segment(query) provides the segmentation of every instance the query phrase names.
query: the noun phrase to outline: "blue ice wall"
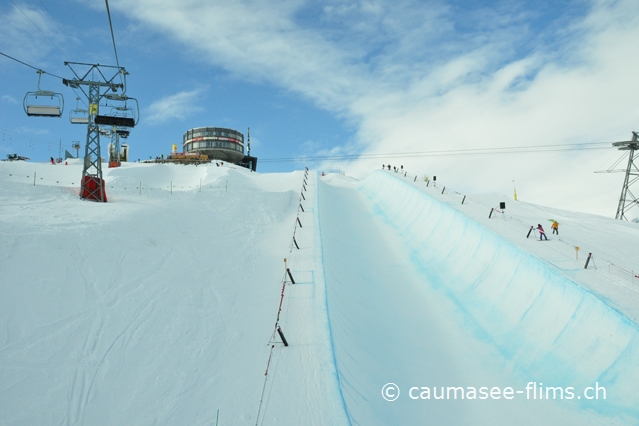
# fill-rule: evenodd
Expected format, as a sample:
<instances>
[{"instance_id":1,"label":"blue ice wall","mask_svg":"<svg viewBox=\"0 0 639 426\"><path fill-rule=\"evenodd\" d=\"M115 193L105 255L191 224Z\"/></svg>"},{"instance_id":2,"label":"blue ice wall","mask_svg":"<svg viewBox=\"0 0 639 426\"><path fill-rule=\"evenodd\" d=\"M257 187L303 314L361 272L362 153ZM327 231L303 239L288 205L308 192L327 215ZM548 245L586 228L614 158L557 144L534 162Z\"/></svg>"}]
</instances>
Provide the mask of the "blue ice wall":
<instances>
[{"instance_id":1,"label":"blue ice wall","mask_svg":"<svg viewBox=\"0 0 639 426\"><path fill-rule=\"evenodd\" d=\"M360 183L360 189L374 205L374 210L391 226L410 249L414 265L428 282L450 298L475 321L478 339L489 341L524 374L532 379L559 386L588 387L597 383L607 389L606 400L593 403L582 399L579 403L584 409L598 411L606 415L620 414L639 420L639 329L634 323L574 282L563 276L543 261L534 257L445 204L438 201L408 184L383 172L376 172Z\"/></svg>"}]
</instances>

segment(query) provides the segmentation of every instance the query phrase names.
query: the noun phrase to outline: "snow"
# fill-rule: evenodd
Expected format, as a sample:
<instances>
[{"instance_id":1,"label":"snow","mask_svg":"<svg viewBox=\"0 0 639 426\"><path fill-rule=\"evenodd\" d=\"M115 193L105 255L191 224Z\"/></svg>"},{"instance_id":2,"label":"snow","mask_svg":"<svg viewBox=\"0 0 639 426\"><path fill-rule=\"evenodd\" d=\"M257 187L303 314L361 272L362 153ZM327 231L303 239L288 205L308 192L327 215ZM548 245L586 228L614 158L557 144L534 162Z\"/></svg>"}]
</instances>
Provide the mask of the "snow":
<instances>
[{"instance_id":1,"label":"snow","mask_svg":"<svg viewBox=\"0 0 639 426\"><path fill-rule=\"evenodd\" d=\"M124 163L122 168L104 169L109 203L82 202L77 194L82 165L73 161L66 165L0 161L0 424L216 424L238 424L616 424L639 424L639 326L639 259L636 253L639 225L600 217L507 200L504 196L463 196L393 173L376 171L361 182L340 174L303 173L261 174L233 166ZM606 400L530 400L521 395L511 400L413 400L408 396L410 387L511 387L524 391L528 382L575 388L575 394L596 383L606 388ZM390 381L401 388L401 396L391 403L382 399L381 388ZM525 237L531 225L544 224L550 242ZM290 345L284 348L274 330L283 288L284 296L279 323ZM558 220L560 236L552 236L548 219ZM487 214L502 201L508 202L504 213ZM594 267L583 268L588 252L593 253ZM297 283L287 282L286 267Z\"/></svg>"}]
</instances>

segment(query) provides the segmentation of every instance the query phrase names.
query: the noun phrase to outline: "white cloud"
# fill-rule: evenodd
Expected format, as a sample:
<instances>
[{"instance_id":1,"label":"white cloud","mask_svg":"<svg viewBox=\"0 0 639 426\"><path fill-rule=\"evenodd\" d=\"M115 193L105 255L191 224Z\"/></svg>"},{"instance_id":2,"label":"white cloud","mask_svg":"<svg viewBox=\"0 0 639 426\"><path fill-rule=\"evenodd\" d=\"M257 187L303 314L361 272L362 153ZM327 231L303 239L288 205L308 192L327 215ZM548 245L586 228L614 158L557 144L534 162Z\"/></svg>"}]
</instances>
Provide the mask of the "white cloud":
<instances>
[{"instance_id":1,"label":"white cloud","mask_svg":"<svg viewBox=\"0 0 639 426\"><path fill-rule=\"evenodd\" d=\"M9 95L3 95L0 99L1 102L15 104L19 104L19 102L13 97Z\"/></svg>"},{"instance_id":2,"label":"white cloud","mask_svg":"<svg viewBox=\"0 0 639 426\"><path fill-rule=\"evenodd\" d=\"M59 52L64 49L68 40L57 25L45 11L37 7L21 2L17 2L13 4L0 7L0 26L2 33L0 40L0 50L25 62L35 62L35 66L45 66L50 64L47 59L51 52Z\"/></svg>"},{"instance_id":3,"label":"white cloud","mask_svg":"<svg viewBox=\"0 0 639 426\"><path fill-rule=\"evenodd\" d=\"M171 95L165 97L156 101L149 106L145 112L146 117L141 118L149 124L157 124L172 120L184 120L189 114L203 110L198 105L198 99L202 93L207 89L199 88L189 91L184 91Z\"/></svg>"},{"instance_id":4,"label":"white cloud","mask_svg":"<svg viewBox=\"0 0 639 426\"><path fill-rule=\"evenodd\" d=\"M268 82L294 92L358 125L357 145L340 147L336 152L408 152L504 146L521 146L628 139L639 117L636 42L639 38L639 3L633 0L593 0L569 5L584 11L543 27L532 13L519 6L464 11L443 2L391 1L346 2L325 0L314 19L299 18L302 11L316 4L300 0L256 1L141 0L133 3L121 0L116 4L122 12L179 41L195 53L243 78ZM438 174L460 190L510 193L513 178L517 181L520 199L605 213L613 211L619 184L608 176L592 174L601 159L598 151L573 151L560 153L459 157L420 157L403 159L405 168L424 174ZM177 113L172 104L188 105L178 94L158 102L149 109L153 120L160 121ZM360 175L380 167L382 160L349 162L350 171Z\"/></svg>"}]
</instances>

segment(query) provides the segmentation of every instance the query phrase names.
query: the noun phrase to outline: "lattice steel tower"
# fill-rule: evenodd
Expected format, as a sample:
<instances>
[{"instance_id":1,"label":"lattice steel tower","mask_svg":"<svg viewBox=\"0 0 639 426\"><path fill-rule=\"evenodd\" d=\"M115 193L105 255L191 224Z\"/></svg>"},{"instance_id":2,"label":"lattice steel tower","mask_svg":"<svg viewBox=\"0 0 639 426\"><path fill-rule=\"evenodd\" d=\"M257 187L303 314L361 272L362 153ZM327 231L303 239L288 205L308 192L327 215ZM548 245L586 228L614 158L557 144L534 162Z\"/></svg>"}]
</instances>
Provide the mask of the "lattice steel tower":
<instances>
[{"instance_id":1,"label":"lattice steel tower","mask_svg":"<svg viewBox=\"0 0 639 426\"><path fill-rule=\"evenodd\" d=\"M615 218L628 220L626 213L631 209L639 205L639 201L630 188L633 184L639 180L639 169L635 163L635 153L639 148L639 140L638 133L633 131L631 141L613 143L613 146L617 146L620 151L628 151L628 161L626 169L616 170L611 170L622 161L625 156L622 156L607 172L625 172L625 177Z\"/></svg>"},{"instance_id":2,"label":"lattice steel tower","mask_svg":"<svg viewBox=\"0 0 639 426\"><path fill-rule=\"evenodd\" d=\"M117 115L99 115L100 102L104 98L118 102L126 102L129 98L125 96L126 90L126 77L127 73L124 68L104 65L69 62L65 62L76 77L75 79L63 79L64 84L73 88L80 89L87 97L89 108L83 172L81 182L80 197L103 202L107 201L102 171L102 160L100 152L100 125L109 126L133 127L137 121L137 117ZM90 67L81 78L71 65L78 67ZM118 77L120 77L120 84L113 81ZM109 78L105 74L114 74Z\"/></svg>"}]
</instances>

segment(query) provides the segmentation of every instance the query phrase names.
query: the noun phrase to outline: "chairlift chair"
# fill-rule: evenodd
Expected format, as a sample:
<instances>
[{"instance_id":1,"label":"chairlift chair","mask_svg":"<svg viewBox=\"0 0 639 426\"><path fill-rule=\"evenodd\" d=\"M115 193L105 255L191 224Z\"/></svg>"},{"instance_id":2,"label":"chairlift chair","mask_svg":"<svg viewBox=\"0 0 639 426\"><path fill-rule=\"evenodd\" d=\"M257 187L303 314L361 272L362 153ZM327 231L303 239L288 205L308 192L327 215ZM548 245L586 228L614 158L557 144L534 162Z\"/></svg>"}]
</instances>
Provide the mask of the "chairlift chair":
<instances>
[{"instance_id":1,"label":"chairlift chair","mask_svg":"<svg viewBox=\"0 0 639 426\"><path fill-rule=\"evenodd\" d=\"M46 90L40 90L40 84L41 76L46 72L39 70L36 72L39 74L38 81L38 90L34 92L27 92L23 100L23 106L25 111L28 116L47 117L61 117L64 107L64 99L62 94ZM43 99L49 98L49 101L43 103Z\"/></svg>"},{"instance_id":2,"label":"chairlift chair","mask_svg":"<svg viewBox=\"0 0 639 426\"><path fill-rule=\"evenodd\" d=\"M71 110L69 114L69 119L72 124L83 124L87 125L89 121L89 110L79 108L79 100L80 100L79 96L76 100L76 109Z\"/></svg>"},{"instance_id":3,"label":"chairlift chair","mask_svg":"<svg viewBox=\"0 0 639 426\"><path fill-rule=\"evenodd\" d=\"M137 99L128 97L123 95L109 94L104 96L109 100L123 102L120 106L111 106L111 110L109 114L105 115L97 115L94 122L99 125L105 125L119 127L133 128L139 122L139 107ZM134 100L136 105L135 108L127 106L127 100Z\"/></svg>"}]
</instances>

